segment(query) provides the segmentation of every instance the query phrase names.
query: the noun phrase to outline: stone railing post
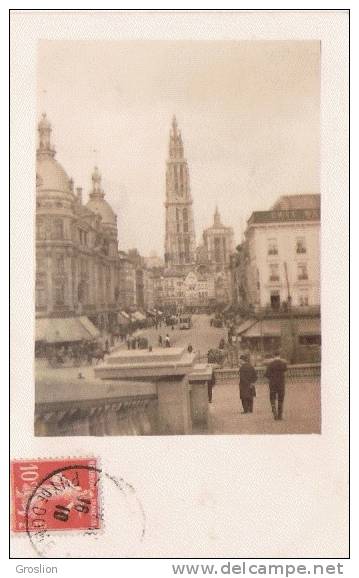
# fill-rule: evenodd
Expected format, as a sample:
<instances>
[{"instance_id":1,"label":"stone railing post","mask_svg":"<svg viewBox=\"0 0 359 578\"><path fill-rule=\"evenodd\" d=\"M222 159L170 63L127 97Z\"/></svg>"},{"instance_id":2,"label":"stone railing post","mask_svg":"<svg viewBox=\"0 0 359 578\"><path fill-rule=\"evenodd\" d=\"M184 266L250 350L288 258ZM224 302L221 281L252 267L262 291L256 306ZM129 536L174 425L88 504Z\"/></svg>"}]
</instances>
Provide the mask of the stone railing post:
<instances>
[{"instance_id":1,"label":"stone railing post","mask_svg":"<svg viewBox=\"0 0 359 578\"><path fill-rule=\"evenodd\" d=\"M191 412L192 422L194 426L201 426L204 428L208 428L208 387L213 386L213 367L209 364L196 364L188 378L191 389Z\"/></svg>"},{"instance_id":2,"label":"stone railing post","mask_svg":"<svg viewBox=\"0 0 359 578\"><path fill-rule=\"evenodd\" d=\"M95 376L102 379L151 382L156 385L158 401L158 412L159 434L175 434L180 435L192 433L192 424L190 402L190 388L188 376L193 370L196 354L190 353L183 348L174 348L156 348L151 351L147 350L118 350L109 355L103 364L94 368Z\"/></svg>"}]
</instances>

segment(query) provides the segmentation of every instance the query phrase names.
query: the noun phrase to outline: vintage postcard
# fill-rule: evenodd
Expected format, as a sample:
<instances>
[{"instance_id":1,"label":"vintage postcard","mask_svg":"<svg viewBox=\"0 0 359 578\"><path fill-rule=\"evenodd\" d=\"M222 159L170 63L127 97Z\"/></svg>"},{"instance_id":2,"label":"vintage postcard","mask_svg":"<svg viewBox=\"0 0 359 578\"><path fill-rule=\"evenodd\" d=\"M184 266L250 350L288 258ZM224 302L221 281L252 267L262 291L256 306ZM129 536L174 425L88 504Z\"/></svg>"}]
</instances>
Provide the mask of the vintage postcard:
<instances>
[{"instance_id":1,"label":"vintage postcard","mask_svg":"<svg viewBox=\"0 0 359 578\"><path fill-rule=\"evenodd\" d=\"M335 155L347 156L346 113L348 16L346 12L299 12L289 21L284 13L227 11L219 12L31 12L12 12L13 228L13 364L23 363L12 372L12 407L12 546L14 557L189 557L193 556L284 557L338 557L347 555L347 437L342 435L347 423L346 336L346 214L348 199L346 170ZM333 118L332 101L341 97L342 110ZM334 351L341 356L340 381L332 357ZM332 129L338 137L338 147L331 148ZM333 314L341 319L334 329ZM328 22L336 34L328 35Z\"/></svg>"}]
</instances>

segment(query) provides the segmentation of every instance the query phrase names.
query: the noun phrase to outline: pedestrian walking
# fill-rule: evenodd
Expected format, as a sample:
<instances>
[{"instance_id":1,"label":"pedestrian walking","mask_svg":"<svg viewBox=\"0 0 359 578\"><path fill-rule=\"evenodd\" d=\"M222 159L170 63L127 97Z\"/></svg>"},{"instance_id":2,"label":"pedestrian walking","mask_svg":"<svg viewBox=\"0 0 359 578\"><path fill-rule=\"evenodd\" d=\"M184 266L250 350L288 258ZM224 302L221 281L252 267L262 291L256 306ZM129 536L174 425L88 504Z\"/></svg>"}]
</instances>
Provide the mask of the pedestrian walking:
<instances>
[{"instance_id":1,"label":"pedestrian walking","mask_svg":"<svg viewBox=\"0 0 359 578\"><path fill-rule=\"evenodd\" d=\"M239 385L240 397L242 404L244 414L253 412L253 399L256 395L256 392L254 384L257 379L257 373L253 366L250 362L249 356L245 354L240 356Z\"/></svg>"},{"instance_id":2,"label":"pedestrian walking","mask_svg":"<svg viewBox=\"0 0 359 578\"><path fill-rule=\"evenodd\" d=\"M161 335L159 335L158 340L159 347L162 347L163 345L163 340Z\"/></svg>"},{"instance_id":3,"label":"pedestrian walking","mask_svg":"<svg viewBox=\"0 0 359 578\"><path fill-rule=\"evenodd\" d=\"M268 365L264 376L268 378L269 386L269 390L270 402L274 419L279 420L283 420L283 409L285 393L285 374L287 370L287 365L285 361L280 358L280 353L276 352L273 360Z\"/></svg>"},{"instance_id":4,"label":"pedestrian walking","mask_svg":"<svg viewBox=\"0 0 359 578\"><path fill-rule=\"evenodd\" d=\"M169 348L171 346L170 342L170 338L168 334L166 334L165 341L165 347Z\"/></svg>"},{"instance_id":5,"label":"pedestrian walking","mask_svg":"<svg viewBox=\"0 0 359 578\"><path fill-rule=\"evenodd\" d=\"M212 400L213 388L215 384L215 379L214 372L210 381L209 380L207 385L208 395L208 402L212 404Z\"/></svg>"}]
</instances>

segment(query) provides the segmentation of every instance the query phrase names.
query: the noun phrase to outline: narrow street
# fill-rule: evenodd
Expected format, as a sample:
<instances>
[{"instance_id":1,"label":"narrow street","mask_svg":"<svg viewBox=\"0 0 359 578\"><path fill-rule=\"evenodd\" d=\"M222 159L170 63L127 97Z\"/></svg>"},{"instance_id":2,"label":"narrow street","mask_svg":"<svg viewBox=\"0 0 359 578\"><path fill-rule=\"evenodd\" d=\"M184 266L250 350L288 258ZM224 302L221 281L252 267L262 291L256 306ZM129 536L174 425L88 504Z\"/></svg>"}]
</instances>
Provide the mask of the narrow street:
<instances>
[{"instance_id":1,"label":"narrow street","mask_svg":"<svg viewBox=\"0 0 359 578\"><path fill-rule=\"evenodd\" d=\"M206 355L209 349L218 347L219 342L222 337L227 337L227 330L224 328L217 328L210 326L210 317L207 315L192 315L192 321L193 325L190 329L186 330L179 329L178 325L174 325L174 330L164 324L156 330L155 328L146 329L142 330L141 334L148 338L150 344L154 347L158 347L158 338L160 334L164 340L167 333L169 335L172 346L185 347L191 344L194 351L199 351L201 356Z\"/></svg>"}]
</instances>

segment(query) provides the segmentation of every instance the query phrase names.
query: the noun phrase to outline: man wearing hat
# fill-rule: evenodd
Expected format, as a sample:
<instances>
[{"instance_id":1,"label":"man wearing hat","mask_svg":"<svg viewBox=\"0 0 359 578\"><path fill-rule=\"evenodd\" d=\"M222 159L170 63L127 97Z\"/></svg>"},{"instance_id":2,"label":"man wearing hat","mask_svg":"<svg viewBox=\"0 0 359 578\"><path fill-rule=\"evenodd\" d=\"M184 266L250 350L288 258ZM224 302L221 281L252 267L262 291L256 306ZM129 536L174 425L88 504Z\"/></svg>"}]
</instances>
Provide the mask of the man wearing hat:
<instances>
[{"instance_id":1,"label":"man wearing hat","mask_svg":"<svg viewBox=\"0 0 359 578\"><path fill-rule=\"evenodd\" d=\"M287 370L287 364L280 357L280 353L276 352L273 360L268 365L264 376L268 378L269 384L270 400L273 416L275 420L282 420L285 391L285 373ZM278 399L278 408L276 405Z\"/></svg>"},{"instance_id":2,"label":"man wearing hat","mask_svg":"<svg viewBox=\"0 0 359 578\"><path fill-rule=\"evenodd\" d=\"M242 403L243 409L243 413L253 413L253 398L255 397L256 393L254 384L257 379L257 374L254 368L250 362L249 355L244 354L240 356L240 366L239 375L240 379L239 383L240 397Z\"/></svg>"}]
</instances>

